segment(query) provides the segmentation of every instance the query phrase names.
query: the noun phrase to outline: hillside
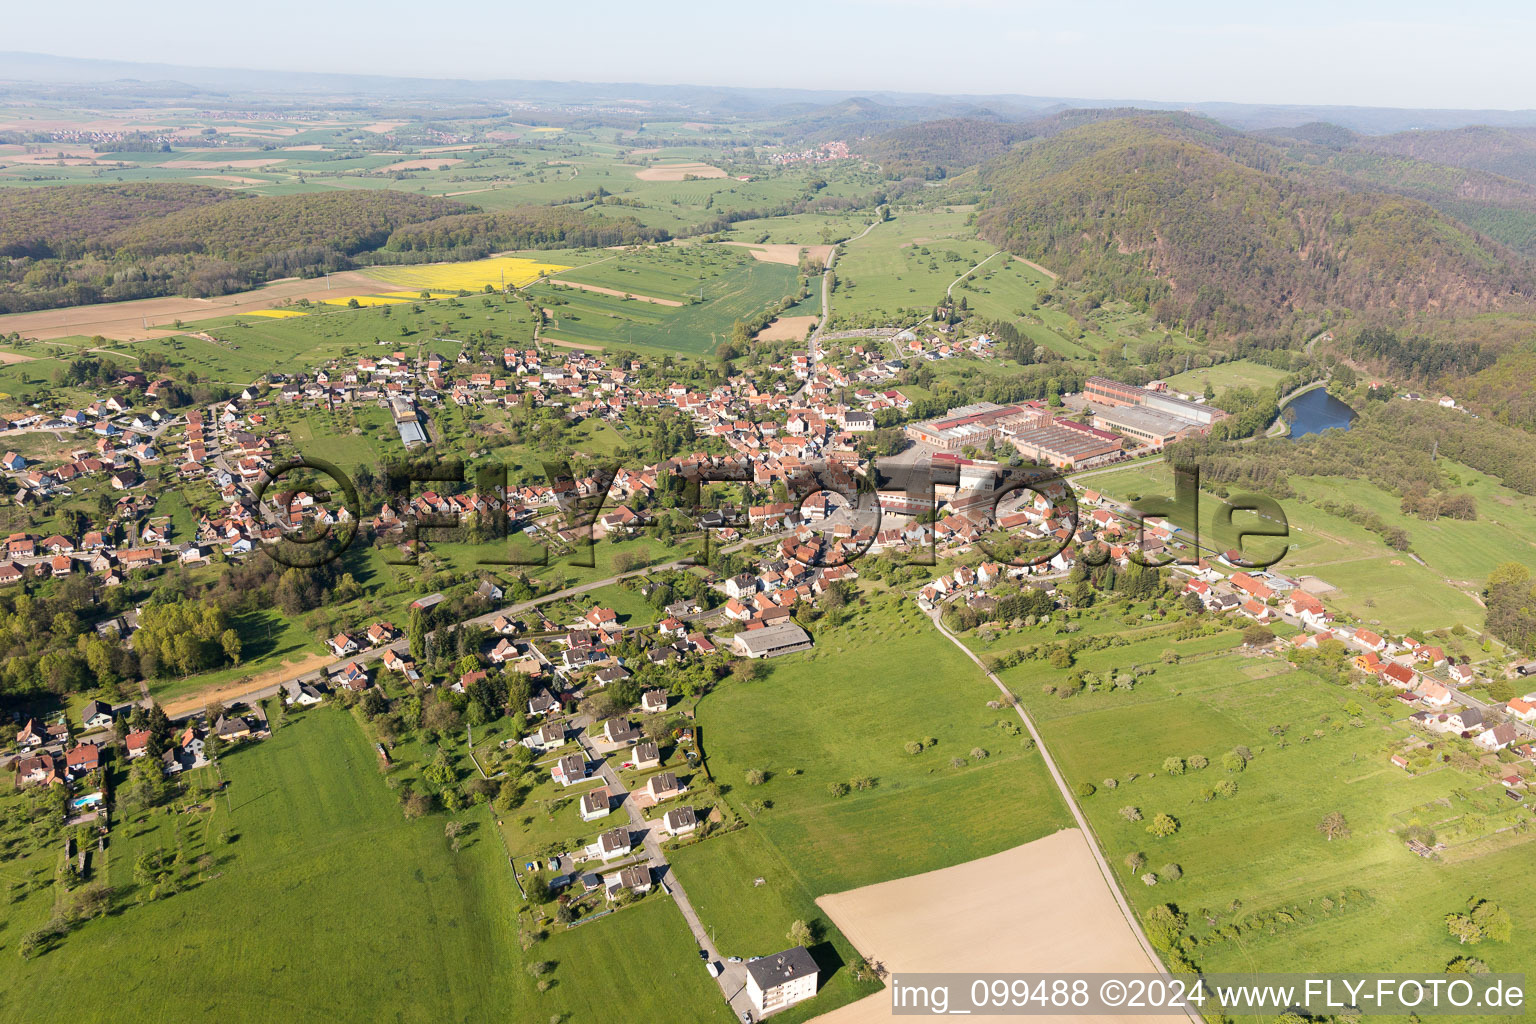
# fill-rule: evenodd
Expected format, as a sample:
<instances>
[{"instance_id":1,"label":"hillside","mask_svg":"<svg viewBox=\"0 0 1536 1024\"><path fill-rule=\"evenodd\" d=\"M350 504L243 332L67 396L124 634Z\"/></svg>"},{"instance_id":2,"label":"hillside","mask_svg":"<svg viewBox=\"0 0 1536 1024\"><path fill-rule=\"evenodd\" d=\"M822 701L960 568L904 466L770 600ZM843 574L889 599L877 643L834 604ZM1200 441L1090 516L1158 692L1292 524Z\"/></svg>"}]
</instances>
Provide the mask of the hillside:
<instances>
[{"instance_id":1,"label":"hillside","mask_svg":"<svg viewBox=\"0 0 1536 1024\"><path fill-rule=\"evenodd\" d=\"M1185 115L1144 115L1081 125L1052 136L1033 139L982 168L982 181L993 191L978 221L982 235L1104 295L1113 294L1152 308L1160 319L1223 333L1274 328L1288 315L1341 307L1359 310L1490 309L1524 301L1536 293L1536 276L1522 257L1418 199L1367 186L1334 168L1309 166L1288 154L1284 146Z\"/></svg>"},{"instance_id":2,"label":"hillside","mask_svg":"<svg viewBox=\"0 0 1536 1024\"><path fill-rule=\"evenodd\" d=\"M1014 144L1035 134L1031 125L969 118L951 118L906 126L868 140L862 145L861 153L881 166L882 171L888 178L919 177L932 180L941 179L1004 153Z\"/></svg>"},{"instance_id":3,"label":"hillside","mask_svg":"<svg viewBox=\"0 0 1536 1024\"><path fill-rule=\"evenodd\" d=\"M1444 131L1403 132L1385 136L1360 138L1359 147L1371 152L1408 157L1476 170L1484 171L1536 185L1536 128L1506 128L1476 125Z\"/></svg>"}]
</instances>

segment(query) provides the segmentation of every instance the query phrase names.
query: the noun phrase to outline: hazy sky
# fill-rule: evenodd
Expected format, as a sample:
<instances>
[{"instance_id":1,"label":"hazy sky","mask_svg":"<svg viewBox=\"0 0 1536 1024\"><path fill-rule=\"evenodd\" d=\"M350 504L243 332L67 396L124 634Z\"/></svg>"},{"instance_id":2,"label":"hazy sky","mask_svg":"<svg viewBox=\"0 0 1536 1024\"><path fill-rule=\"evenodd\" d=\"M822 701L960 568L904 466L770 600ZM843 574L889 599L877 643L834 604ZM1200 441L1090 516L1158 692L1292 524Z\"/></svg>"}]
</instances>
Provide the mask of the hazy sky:
<instances>
[{"instance_id":1,"label":"hazy sky","mask_svg":"<svg viewBox=\"0 0 1536 1024\"><path fill-rule=\"evenodd\" d=\"M687 3L670 0L590 0L574 3L463 0L439 4L410 0L279 0L230 5L198 0L72 0L62 9L46 4L8 5L0 49L190 65L474 78L506 78L1046 95L1091 98L1485 108L1536 108L1536 76L1529 71L1536 31L1536 5L1508 0L1481 0L1476 4L1331 0L1291 0L1285 3L986 0L847 0Z\"/></svg>"}]
</instances>

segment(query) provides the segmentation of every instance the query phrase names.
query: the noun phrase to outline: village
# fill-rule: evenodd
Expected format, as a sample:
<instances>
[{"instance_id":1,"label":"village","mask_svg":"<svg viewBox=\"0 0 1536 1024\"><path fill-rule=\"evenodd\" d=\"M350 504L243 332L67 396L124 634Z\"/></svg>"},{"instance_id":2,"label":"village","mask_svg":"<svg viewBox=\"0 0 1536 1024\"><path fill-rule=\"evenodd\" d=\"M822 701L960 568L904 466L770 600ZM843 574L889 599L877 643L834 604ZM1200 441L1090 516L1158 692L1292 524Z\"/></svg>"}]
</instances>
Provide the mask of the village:
<instances>
[{"instance_id":1,"label":"village","mask_svg":"<svg viewBox=\"0 0 1536 1024\"><path fill-rule=\"evenodd\" d=\"M898 423L909 400L897 389L876 390L906 358L987 357L986 337L957 342L892 339L897 358L856 344L836 366L817 348L771 368L779 383L762 388L743 375L706 390L664 383L638 363L616 368L591 352L506 349L493 362L393 354L268 376L221 403L170 412L155 401L166 381L128 373L115 394L81 409L41 410L0 423L10 433L45 432L66 442L68 458L48 465L8 451L2 464L21 507L99 490L108 526L71 533L12 533L0 582L33 585L79 575L101 592L171 565L208 566L264 557L261 548L313 528L353 527L409 555L432 546L415 527L431 517L496 522L560 551L642 535L669 506L671 480L699 480L698 527L721 546L727 571L683 560L632 568L586 584L511 599L512 575L481 568L455 590L414 597L391 619L356 620L324 641L324 666L169 718L152 700L86 704L75 722L60 714L19 720L11 766L17 788L56 787L68 796L68 824L109 827L108 763L155 764L166 778L216 765L221 750L271 737L270 717L336 701L372 716L394 701L439 690L471 705L489 690L522 727L496 743L495 756L524 758L564 800L562 841L508 856L518 876L538 874L590 921L659 889L682 908L708 970L742 1020L757 1019L816 995L818 967L805 946L727 954L716 947L668 863L668 848L731 823L711 784L690 707L730 666L815 649L816 618L854 598L862 556L905 565L906 593L935 622L959 606L984 616L1023 592L1044 616L1071 605L1065 585L1086 567L1166 564L1169 581L1201 615L1241 617L1260 629L1247 641L1258 657L1342 647L1356 672L1394 691L1423 749L1441 737L1466 739L1483 752L1536 760L1536 691L1495 707L1468 694L1479 668L1410 633L1387 635L1329 612L1325 582L1250 567L1242 552L1197 547L1188 528L1070 484L1070 474L1156 456L1166 444L1202 433L1228 414L1205 402L1094 376L1059 405L973 403L903 427L905 450L878 460L867 444L879 422ZM525 404L560 408L567 419L620 422L635 409L686 420L703 448L636 468L583 465L567 480L515 482L489 492L450 480L356 513L322 482L272 488L272 471L304 450L280 429L284 409L365 405L387 411L407 452L434 443L433 411L445 403L505 410ZM201 510L190 536L151 515L158 489L196 483L216 494L222 507ZM617 585L645 600L665 598L655 622L639 623L584 594ZM97 629L132 644L141 608L103 615ZM1038 487L999 492L1019 463L1040 469ZM930 471L928 489L887 483L892 467ZM1524 799L1525 776L1510 771L1499 779L1514 800ZM433 646L454 642L463 655L445 672ZM393 756L382 738L376 750L385 769ZM1391 763L1413 770L1407 746Z\"/></svg>"}]
</instances>

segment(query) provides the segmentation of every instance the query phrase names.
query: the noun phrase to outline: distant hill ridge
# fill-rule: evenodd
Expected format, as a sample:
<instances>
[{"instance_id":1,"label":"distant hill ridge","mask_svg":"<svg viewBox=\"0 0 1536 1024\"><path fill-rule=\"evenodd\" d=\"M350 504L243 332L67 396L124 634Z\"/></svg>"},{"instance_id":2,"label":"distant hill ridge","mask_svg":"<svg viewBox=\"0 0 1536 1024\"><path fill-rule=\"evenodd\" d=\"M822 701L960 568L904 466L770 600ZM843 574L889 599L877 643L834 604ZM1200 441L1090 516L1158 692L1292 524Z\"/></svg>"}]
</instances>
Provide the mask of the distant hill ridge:
<instances>
[{"instance_id":1,"label":"distant hill ridge","mask_svg":"<svg viewBox=\"0 0 1536 1024\"><path fill-rule=\"evenodd\" d=\"M1314 142L1248 134L1194 115L1133 112L1087 123L1074 111L1070 127L1035 126L1033 137L981 167L978 179L991 193L978 221L986 238L1102 292L1152 308L1161 319L1224 333L1271 328L1278 315L1334 308L1403 310L1486 309L1526 302L1536 295L1536 276L1529 261L1507 245L1410 192L1438 195L1444 207L1472 204L1479 186L1522 215L1536 216L1536 195L1514 179L1468 176L1434 165L1355 150L1334 150ZM1305 134L1338 145L1339 135L1312 128Z\"/></svg>"}]
</instances>

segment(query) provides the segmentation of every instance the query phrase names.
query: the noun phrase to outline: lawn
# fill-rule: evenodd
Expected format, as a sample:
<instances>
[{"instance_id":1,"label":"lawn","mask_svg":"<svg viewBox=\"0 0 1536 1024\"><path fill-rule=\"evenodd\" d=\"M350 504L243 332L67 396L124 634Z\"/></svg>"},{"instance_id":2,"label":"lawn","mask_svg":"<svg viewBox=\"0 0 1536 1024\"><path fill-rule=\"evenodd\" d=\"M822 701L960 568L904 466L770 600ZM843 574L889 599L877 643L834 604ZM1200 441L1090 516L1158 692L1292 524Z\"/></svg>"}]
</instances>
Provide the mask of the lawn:
<instances>
[{"instance_id":1,"label":"lawn","mask_svg":"<svg viewBox=\"0 0 1536 1024\"><path fill-rule=\"evenodd\" d=\"M230 751L221 762L230 788L201 813L140 816L118 824L106 857L109 881L126 892L123 912L81 925L50 951L27 961L13 956L15 942L50 913L47 888L9 906L0 940L13 958L0 985L8 1005L18 1005L34 991L111 964L118 1000L69 1000L74 1019L125 1021L200 1018L214 1012L225 1020L383 1020L540 1019L566 1012L571 1020L595 1020L598 1002L621 1001L645 1019L728 1020L717 989L698 966L684 921L662 895L524 950L517 941L519 896L503 848L482 808L463 813L470 828L458 854L448 849L442 814L406 822L360 730L343 711L320 709L292 718L269 740ZM190 856L206 856L190 885L171 897L142 905L132 903L136 859L145 850L174 844L177 830ZM539 995L523 965L536 961L554 962L556 985Z\"/></svg>"},{"instance_id":2,"label":"lawn","mask_svg":"<svg viewBox=\"0 0 1536 1024\"><path fill-rule=\"evenodd\" d=\"M1221 396L1227 390L1235 387L1250 388L1261 392L1270 390L1287 375L1285 371L1244 360L1236 360L1204 368L1190 370L1165 379L1170 388L1188 394L1201 395L1208 383L1216 393L1215 404L1219 404Z\"/></svg>"},{"instance_id":3,"label":"lawn","mask_svg":"<svg viewBox=\"0 0 1536 1024\"><path fill-rule=\"evenodd\" d=\"M988 708L997 690L911 606L897 608L895 598L880 597L844 626L818 631L816 651L775 659L765 680L725 685L699 702L697 715L712 776L732 788L729 797L817 895L944 867L1022 844L1066 825L1068 820L1037 754L1017 732L1019 723L1009 710ZM870 779L873 786L835 797L829 786ZM767 782L752 787L743 782L749 768L767 772ZM906 752L905 743L936 741L917 755ZM753 812L758 801L772 806Z\"/></svg>"},{"instance_id":4,"label":"lawn","mask_svg":"<svg viewBox=\"0 0 1536 1024\"><path fill-rule=\"evenodd\" d=\"M788 930L793 921L805 920L818 940L812 951L823 971L816 999L774 1018L788 1022L804 1021L879 990L877 985L857 982L843 966L859 954L822 913L799 875L758 829L750 827L672 849L667 855L701 920L711 929L713 940L722 955L747 957L773 954L789 946Z\"/></svg>"}]
</instances>

